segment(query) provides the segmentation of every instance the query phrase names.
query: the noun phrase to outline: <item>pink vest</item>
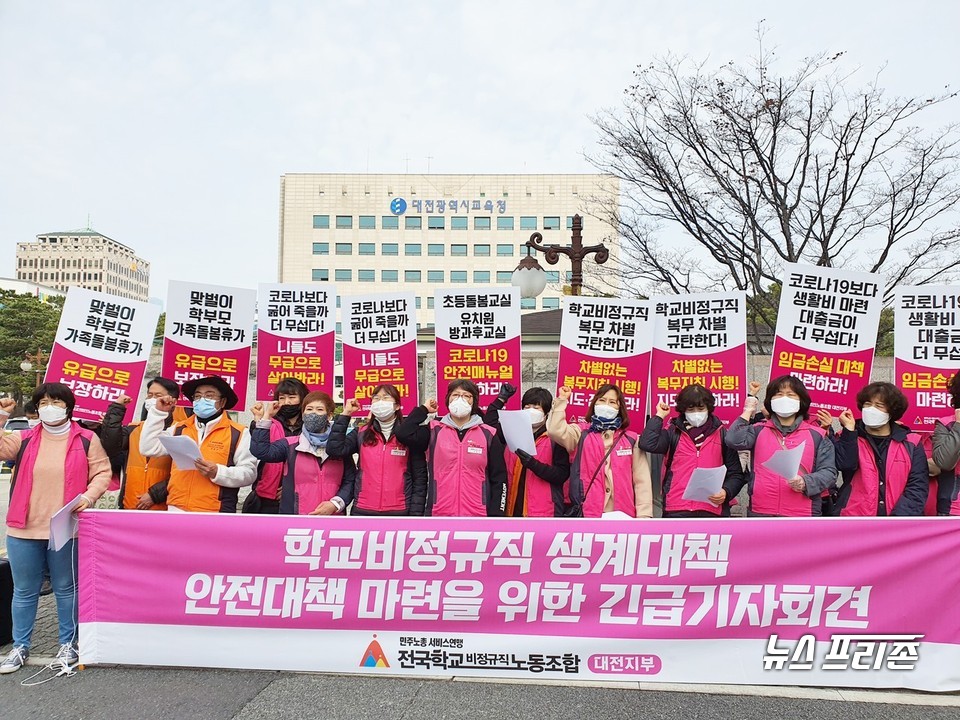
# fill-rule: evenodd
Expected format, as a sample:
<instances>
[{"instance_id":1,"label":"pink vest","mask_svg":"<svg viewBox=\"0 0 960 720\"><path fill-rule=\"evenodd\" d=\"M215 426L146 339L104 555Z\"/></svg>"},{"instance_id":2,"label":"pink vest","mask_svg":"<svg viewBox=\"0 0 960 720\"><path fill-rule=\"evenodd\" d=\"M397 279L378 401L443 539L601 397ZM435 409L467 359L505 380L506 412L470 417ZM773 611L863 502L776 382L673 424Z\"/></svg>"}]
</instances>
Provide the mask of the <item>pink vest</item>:
<instances>
[{"instance_id":1,"label":"pink vest","mask_svg":"<svg viewBox=\"0 0 960 720\"><path fill-rule=\"evenodd\" d=\"M583 516L595 518L602 516L606 502L605 471L600 466L606 452L602 434L588 431L589 425L583 425L580 445L571 465L571 497L575 499L587 494L583 501ZM638 435L629 431L623 432L616 430L615 443L609 459L613 481L614 509L636 518L636 502L633 485L633 451Z\"/></svg>"},{"instance_id":2,"label":"pink vest","mask_svg":"<svg viewBox=\"0 0 960 720\"><path fill-rule=\"evenodd\" d=\"M750 501L751 512L768 515L792 517L810 517L813 512L813 500L804 493L794 491L785 479L764 467L763 463L770 459L776 451L797 447L806 440L806 443L801 460L799 475L812 473L816 456L815 439L811 431L818 433L822 440L826 432L804 420L797 429L785 436L781 433L771 421L764 421L762 430L758 433L753 453L753 484Z\"/></svg>"},{"instance_id":3,"label":"pink vest","mask_svg":"<svg viewBox=\"0 0 960 720\"><path fill-rule=\"evenodd\" d=\"M364 429L359 436L359 465L356 482L356 505L359 509L371 512L393 512L406 510L405 477L408 470L408 449L397 441L395 432L385 444L382 436L371 429ZM365 445L363 441L371 431L377 437L377 443L372 445Z\"/></svg>"},{"instance_id":4,"label":"pink vest","mask_svg":"<svg viewBox=\"0 0 960 720\"><path fill-rule=\"evenodd\" d=\"M277 500L278 492L284 469L284 463L279 463L263 463L262 469L256 491L260 497L270 500ZM287 438L283 423L275 418L271 422L269 439L271 443L277 440ZM292 445L299 442L299 434L288 438Z\"/></svg>"},{"instance_id":5,"label":"pink vest","mask_svg":"<svg viewBox=\"0 0 960 720\"><path fill-rule=\"evenodd\" d=\"M430 425L432 439L428 451L428 467L431 489L435 496L431 512L432 516L459 517L487 517L487 470L490 442L495 432L493 428L483 424L474 426L467 430L461 442L457 429L433 420Z\"/></svg>"},{"instance_id":6,"label":"pink vest","mask_svg":"<svg viewBox=\"0 0 960 720\"><path fill-rule=\"evenodd\" d=\"M33 482L33 471L42 441L42 425L21 432L22 443L27 445L21 448L12 480L11 495L6 521L8 527L23 529L26 525ZM86 490L89 479L87 451L94 432L81 428L78 423L70 421L69 437L64 466L64 485L63 502L68 502Z\"/></svg>"},{"instance_id":7,"label":"pink vest","mask_svg":"<svg viewBox=\"0 0 960 720\"><path fill-rule=\"evenodd\" d=\"M553 486L547 481L527 470L525 474L525 504L527 517L554 517L556 512L553 496ZM553 444L545 431L535 442L536 453L535 458L546 465L553 465ZM505 448L505 459L509 484L517 474L517 468L519 461L516 454ZM508 497L513 497L514 493L508 488ZM513 508L507 507L507 513L511 512Z\"/></svg>"},{"instance_id":8,"label":"pink vest","mask_svg":"<svg viewBox=\"0 0 960 720\"><path fill-rule=\"evenodd\" d=\"M706 511L719 516L722 509L710 503L683 499L683 495L694 472L698 467L707 468L724 466L723 447L721 428L716 428L704 441L699 451L687 432L680 432L678 443L669 468L664 465L664 477L668 471L672 476L664 502L664 509L669 512Z\"/></svg>"},{"instance_id":9,"label":"pink vest","mask_svg":"<svg viewBox=\"0 0 960 720\"><path fill-rule=\"evenodd\" d=\"M960 516L960 494L952 500L949 512L950 516ZM954 416L950 415L939 419L942 424L948 428L952 428L956 421ZM942 475L949 475L954 483L960 483L956 478L959 466L943 472ZM954 486L954 492L958 488Z\"/></svg>"},{"instance_id":10,"label":"pink vest","mask_svg":"<svg viewBox=\"0 0 960 720\"><path fill-rule=\"evenodd\" d=\"M323 502L329 501L338 492L343 481L344 471L344 464L342 460L328 457L321 465L319 458L310 453L292 450L291 458L288 462L288 473L292 473L294 488L294 497L293 514L306 515L313 511Z\"/></svg>"},{"instance_id":11,"label":"pink vest","mask_svg":"<svg viewBox=\"0 0 960 720\"><path fill-rule=\"evenodd\" d=\"M937 516L937 491L939 475L929 477L929 481L930 485L928 490L927 501L924 508L924 516ZM918 433L920 444L928 461L932 459L932 433L926 432L922 433Z\"/></svg>"},{"instance_id":12,"label":"pink vest","mask_svg":"<svg viewBox=\"0 0 960 720\"><path fill-rule=\"evenodd\" d=\"M848 501L841 512L841 516L866 517L877 516L879 497L879 473L875 455L867 439L858 437L858 468L851 480L851 489ZM885 502L887 515L891 515L904 490L911 470L912 458L908 444L891 440L887 451L885 467ZM916 443L919 439L916 435L910 434L907 439Z\"/></svg>"}]
</instances>

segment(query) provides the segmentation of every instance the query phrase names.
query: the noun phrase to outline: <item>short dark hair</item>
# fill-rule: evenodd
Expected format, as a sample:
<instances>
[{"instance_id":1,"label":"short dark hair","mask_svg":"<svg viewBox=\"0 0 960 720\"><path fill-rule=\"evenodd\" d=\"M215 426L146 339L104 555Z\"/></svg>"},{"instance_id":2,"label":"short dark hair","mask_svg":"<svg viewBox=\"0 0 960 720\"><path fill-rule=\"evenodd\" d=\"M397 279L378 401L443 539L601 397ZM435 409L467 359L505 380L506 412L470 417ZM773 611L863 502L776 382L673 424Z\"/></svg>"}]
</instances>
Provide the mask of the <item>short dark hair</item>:
<instances>
[{"instance_id":1,"label":"short dark hair","mask_svg":"<svg viewBox=\"0 0 960 720\"><path fill-rule=\"evenodd\" d=\"M951 396L951 404L953 408L960 409L960 372L958 372L953 375L948 384L947 389Z\"/></svg>"},{"instance_id":2,"label":"short dark hair","mask_svg":"<svg viewBox=\"0 0 960 720\"><path fill-rule=\"evenodd\" d=\"M174 399L179 399L181 393L179 385L175 381L162 377L158 376L147 382L147 388L153 384L157 384L164 388Z\"/></svg>"},{"instance_id":3,"label":"short dark hair","mask_svg":"<svg viewBox=\"0 0 960 720\"><path fill-rule=\"evenodd\" d=\"M711 415L715 408L715 399L713 394L701 384L695 383L683 388L677 395L675 401L676 410L679 414L683 414L691 407L705 406Z\"/></svg>"},{"instance_id":4,"label":"short dark hair","mask_svg":"<svg viewBox=\"0 0 960 720\"><path fill-rule=\"evenodd\" d=\"M371 397L383 392L389 395L397 405L401 405L401 397L398 389L392 384L382 384L374 387ZM365 432L363 435L362 445L371 446L377 444L377 439L373 432ZM370 422L370 427L378 432L382 435L383 433L379 419L373 416ZM395 424L403 420L402 409L398 407L394 419Z\"/></svg>"},{"instance_id":5,"label":"short dark hair","mask_svg":"<svg viewBox=\"0 0 960 720\"><path fill-rule=\"evenodd\" d=\"M32 401L28 401L24 403L23 409L24 415L38 415L38 410L36 405Z\"/></svg>"},{"instance_id":6,"label":"short dark hair","mask_svg":"<svg viewBox=\"0 0 960 720\"><path fill-rule=\"evenodd\" d=\"M909 402L901 390L891 383L885 382L874 382L867 385L858 392L856 399L858 409L862 410L865 403L878 400L884 404L890 417L890 422L896 422L904 415L909 406Z\"/></svg>"},{"instance_id":7,"label":"short dark hair","mask_svg":"<svg viewBox=\"0 0 960 720\"><path fill-rule=\"evenodd\" d=\"M67 416L71 418L75 403L75 397L71 389L68 385L57 382L46 382L36 388L31 398L34 405L39 406L40 401L45 397L50 399L63 401L66 405Z\"/></svg>"},{"instance_id":8,"label":"short dark hair","mask_svg":"<svg viewBox=\"0 0 960 720\"><path fill-rule=\"evenodd\" d=\"M793 375L783 375L770 381L767 387L763 405L769 415L774 415L771 405L771 401L776 394L785 386L792 390L798 395L800 403L800 408L797 414L804 420L808 419L808 413L811 402L810 396L803 382Z\"/></svg>"},{"instance_id":9,"label":"short dark hair","mask_svg":"<svg viewBox=\"0 0 960 720\"><path fill-rule=\"evenodd\" d=\"M589 404L588 409L585 415L585 420L588 422L592 421L595 405L598 399L611 390L615 391L619 404L619 415L621 422L620 429L625 430L629 424L629 416L626 409L623 393L618 385L608 383L600 386L595 393Z\"/></svg>"},{"instance_id":10,"label":"short dark hair","mask_svg":"<svg viewBox=\"0 0 960 720\"><path fill-rule=\"evenodd\" d=\"M309 389L300 379L293 377L285 377L278 382L274 390L273 399L278 400L281 394L295 395L303 399L309 393Z\"/></svg>"},{"instance_id":11,"label":"short dark hair","mask_svg":"<svg viewBox=\"0 0 960 720\"><path fill-rule=\"evenodd\" d=\"M472 380L461 378L449 382L445 397L445 405L449 407L450 397L454 390L463 390L471 394L473 398L472 409L472 414L481 414L479 403L480 395L478 386Z\"/></svg>"},{"instance_id":12,"label":"short dark hair","mask_svg":"<svg viewBox=\"0 0 960 720\"><path fill-rule=\"evenodd\" d=\"M336 408L336 406L331 396L327 393L320 391L313 391L306 394L301 403L301 415L306 407L306 406L316 401L320 401L324 406L326 408L327 414L333 414Z\"/></svg>"},{"instance_id":13,"label":"short dark hair","mask_svg":"<svg viewBox=\"0 0 960 720\"><path fill-rule=\"evenodd\" d=\"M549 414L552 407L553 398L549 390L541 387L535 387L527 390L523 395L521 401L521 407L525 407L528 405L535 405L540 407L545 414Z\"/></svg>"}]
</instances>

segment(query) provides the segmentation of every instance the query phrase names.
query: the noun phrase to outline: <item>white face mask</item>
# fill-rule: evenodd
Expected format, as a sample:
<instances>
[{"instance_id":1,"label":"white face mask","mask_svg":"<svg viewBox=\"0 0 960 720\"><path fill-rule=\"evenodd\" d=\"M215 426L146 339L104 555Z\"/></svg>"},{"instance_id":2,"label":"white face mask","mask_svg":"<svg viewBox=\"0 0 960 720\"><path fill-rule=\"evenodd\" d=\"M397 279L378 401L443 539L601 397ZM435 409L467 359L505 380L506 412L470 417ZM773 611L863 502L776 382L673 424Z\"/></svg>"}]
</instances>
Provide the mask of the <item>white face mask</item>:
<instances>
[{"instance_id":1,"label":"white face mask","mask_svg":"<svg viewBox=\"0 0 960 720\"><path fill-rule=\"evenodd\" d=\"M157 398L146 398L143 404L145 409L148 413L152 411L155 407L157 402Z\"/></svg>"},{"instance_id":2,"label":"white face mask","mask_svg":"<svg viewBox=\"0 0 960 720\"><path fill-rule=\"evenodd\" d=\"M709 413L705 411L700 411L696 412L685 412L685 418L688 424L693 427L701 427L707 420Z\"/></svg>"},{"instance_id":3,"label":"white face mask","mask_svg":"<svg viewBox=\"0 0 960 720\"><path fill-rule=\"evenodd\" d=\"M448 407L451 416L458 418L466 418L471 412L471 404L461 397L458 397L451 401Z\"/></svg>"},{"instance_id":4,"label":"white face mask","mask_svg":"<svg viewBox=\"0 0 960 720\"><path fill-rule=\"evenodd\" d=\"M771 408L776 415L785 418L795 416L799 411L800 407L800 403L799 399L784 396L776 397L771 400Z\"/></svg>"},{"instance_id":5,"label":"white face mask","mask_svg":"<svg viewBox=\"0 0 960 720\"><path fill-rule=\"evenodd\" d=\"M862 408L862 419L865 426L871 428L876 428L884 426L889 422L890 418L889 414L871 406Z\"/></svg>"},{"instance_id":6,"label":"white face mask","mask_svg":"<svg viewBox=\"0 0 960 720\"><path fill-rule=\"evenodd\" d=\"M594 407L594 414L598 417L604 420L611 420L615 418L619 415L619 409L610 405L597 403Z\"/></svg>"},{"instance_id":7,"label":"white face mask","mask_svg":"<svg viewBox=\"0 0 960 720\"><path fill-rule=\"evenodd\" d=\"M56 425L66 419L67 415L66 409L53 405L46 405L39 408L39 418L41 422L47 425Z\"/></svg>"},{"instance_id":8,"label":"white face mask","mask_svg":"<svg viewBox=\"0 0 960 720\"><path fill-rule=\"evenodd\" d=\"M528 413L530 420L532 426L536 426L542 423L545 419L545 415L541 409L537 408L527 408L526 411Z\"/></svg>"},{"instance_id":9,"label":"white face mask","mask_svg":"<svg viewBox=\"0 0 960 720\"><path fill-rule=\"evenodd\" d=\"M386 421L392 419L396 413L396 407L393 401L380 400L371 403L371 412L375 418L381 421Z\"/></svg>"},{"instance_id":10,"label":"white face mask","mask_svg":"<svg viewBox=\"0 0 960 720\"><path fill-rule=\"evenodd\" d=\"M40 422L41 422L39 418L35 419L28 419L28 424L30 428L33 428L40 424Z\"/></svg>"}]
</instances>

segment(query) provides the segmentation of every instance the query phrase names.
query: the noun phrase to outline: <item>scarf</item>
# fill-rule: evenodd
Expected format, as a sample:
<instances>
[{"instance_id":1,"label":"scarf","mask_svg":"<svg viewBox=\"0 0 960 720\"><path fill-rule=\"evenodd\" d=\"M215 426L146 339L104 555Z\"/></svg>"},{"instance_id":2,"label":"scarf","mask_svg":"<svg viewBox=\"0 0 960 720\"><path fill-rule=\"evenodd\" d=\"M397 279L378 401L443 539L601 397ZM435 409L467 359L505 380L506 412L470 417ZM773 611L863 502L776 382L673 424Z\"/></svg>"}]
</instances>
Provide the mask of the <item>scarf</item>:
<instances>
[{"instance_id":1,"label":"scarf","mask_svg":"<svg viewBox=\"0 0 960 720\"><path fill-rule=\"evenodd\" d=\"M619 415L611 419L607 420L594 415L591 420L591 424L590 431L595 432L603 432L616 430L620 428L622 421L621 417Z\"/></svg>"}]
</instances>

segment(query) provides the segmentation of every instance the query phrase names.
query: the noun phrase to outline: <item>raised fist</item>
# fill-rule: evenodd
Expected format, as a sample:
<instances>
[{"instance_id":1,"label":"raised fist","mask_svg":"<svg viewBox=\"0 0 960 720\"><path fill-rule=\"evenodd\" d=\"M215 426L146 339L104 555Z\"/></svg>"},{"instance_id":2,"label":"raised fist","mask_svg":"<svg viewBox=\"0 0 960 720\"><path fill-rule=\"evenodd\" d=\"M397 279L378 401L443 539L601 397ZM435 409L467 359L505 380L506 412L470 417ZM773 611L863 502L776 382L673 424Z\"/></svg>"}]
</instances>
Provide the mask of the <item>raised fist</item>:
<instances>
[{"instance_id":1,"label":"raised fist","mask_svg":"<svg viewBox=\"0 0 960 720\"><path fill-rule=\"evenodd\" d=\"M263 418L264 412L264 405L262 402L258 402L250 408L250 412L252 415L255 421L259 421Z\"/></svg>"},{"instance_id":2,"label":"raised fist","mask_svg":"<svg viewBox=\"0 0 960 720\"><path fill-rule=\"evenodd\" d=\"M170 396L162 396L157 398L156 409L166 412L172 412L176 406L176 399Z\"/></svg>"},{"instance_id":3,"label":"raised fist","mask_svg":"<svg viewBox=\"0 0 960 720\"><path fill-rule=\"evenodd\" d=\"M517 388L511 384L505 382L500 387L498 395L498 399L505 403L517 392Z\"/></svg>"},{"instance_id":4,"label":"raised fist","mask_svg":"<svg viewBox=\"0 0 960 720\"><path fill-rule=\"evenodd\" d=\"M670 412L671 408L667 403L660 401L657 405L656 414L662 419L666 419Z\"/></svg>"},{"instance_id":5,"label":"raised fist","mask_svg":"<svg viewBox=\"0 0 960 720\"><path fill-rule=\"evenodd\" d=\"M122 394L117 398L116 402L126 407L132 402L132 398L126 394Z\"/></svg>"},{"instance_id":6,"label":"raised fist","mask_svg":"<svg viewBox=\"0 0 960 720\"><path fill-rule=\"evenodd\" d=\"M761 386L760 382L754 381L750 381L748 385L748 394L751 395L757 396L760 390Z\"/></svg>"},{"instance_id":7,"label":"raised fist","mask_svg":"<svg viewBox=\"0 0 960 720\"><path fill-rule=\"evenodd\" d=\"M572 394L572 388L564 386L558 389L557 398L560 400L569 401Z\"/></svg>"},{"instance_id":8,"label":"raised fist","mask_svg":"<svg viewBox=\"0 0 960 720\"><path fill-rule=\"evenodd\" d=\"M435 398L431 398L425 403L424 407L427 409L428 413L437 413L439 409L438 401Z\"/></svg>"},{"instance_id":9,"label":"raised fist","mask_svg":"<svg viewBox=\"0 0 960 720\"><path fill-rule=\"evenodd\" d=\"M0 398L0 411L9 415L16 407L16 401L12 398Z\"/></svg>"},{"instance_id":10,"label":"raised fist","mask_svg":"<svg viewBox=\"0 0 960 720\"><path fill-rule=\"evenodd\" d=\"M852 411L848 408L839 414L839 420L842 427L847 430L851 431L855 429L855 420Z\"/></svg>"},{"instance_id":11,"label":"raised fist","mask_svg":"<svg viewBox=\"0 0 960 720\"><path fill-rule=\"evenodd\" d=\"M361 409L361 405L359 401L355 398L351 398L344 402L343 410L342 414L349 417Z\"/></svg>"}]
</instances>

